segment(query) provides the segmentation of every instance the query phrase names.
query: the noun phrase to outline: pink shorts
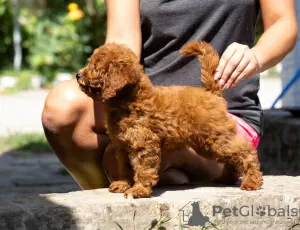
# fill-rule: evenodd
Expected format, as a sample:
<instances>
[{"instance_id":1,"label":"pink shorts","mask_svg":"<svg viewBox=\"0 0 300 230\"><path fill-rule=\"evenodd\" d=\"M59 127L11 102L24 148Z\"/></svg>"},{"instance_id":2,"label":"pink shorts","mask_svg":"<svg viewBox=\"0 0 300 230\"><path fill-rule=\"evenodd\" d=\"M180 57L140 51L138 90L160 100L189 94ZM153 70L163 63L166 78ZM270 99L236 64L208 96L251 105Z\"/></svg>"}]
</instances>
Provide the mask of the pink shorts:
<instances>
[{"instance_id":1,"label":"pink shorts","mask_svg":"<svg viewBox=\"0 0 300 230\"><path fill-rule=\"evenodd\" d=\"M247 122L240 118L234 115L229 113L229 114L232 118L233 119L237 122L237 135L238 135L245 138L247 140L255 147L253 148L257 148L258 145L260 140L260 136L258 134Z\"/></svg>"}]
</instances>

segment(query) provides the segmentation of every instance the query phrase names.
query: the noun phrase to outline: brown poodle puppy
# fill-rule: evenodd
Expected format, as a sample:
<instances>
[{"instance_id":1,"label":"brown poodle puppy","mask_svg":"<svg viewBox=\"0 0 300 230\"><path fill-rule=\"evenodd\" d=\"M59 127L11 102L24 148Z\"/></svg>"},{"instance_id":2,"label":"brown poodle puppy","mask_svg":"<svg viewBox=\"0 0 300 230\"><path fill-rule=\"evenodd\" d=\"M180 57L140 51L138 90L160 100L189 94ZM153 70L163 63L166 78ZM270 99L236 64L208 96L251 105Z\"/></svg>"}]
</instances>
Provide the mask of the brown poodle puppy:
<instances>
[{"instance_id":1,"label":"brown poodle puppy","mask_svg":"<svg viewBox=\"0 0 300 230\"><path fill-rule=\"evenodd\" d=\"M156 185L159 179L159 174L161 154L168 154L185 147L191 147L198 153L225 165L225 170L219 181L234 184L241 175L242 179L241 190L257 190L261 188L263 180L257 153L251 144L236 135L236 123L228 116L227 104L217 83L213 78L213 74L219 62L219 56L209 44L201 41L188 43L179 53L188 56L197 55L202 65L202 81L205 86L201 87L178 86L158 87L153 86L143 70L136 55L124 45L116 44L107 44L96 49L90 58L88 65L77 74L77 79L81 89L95 100L102 100L104 104L104 111L106 115L106 124L109 137L117 149L118 165L122 178L112 183L109 188L110 192L124 193L125 197L132 196L136 198L150 197L152 193L152 187Z\"/></svg>"}]
</instances>

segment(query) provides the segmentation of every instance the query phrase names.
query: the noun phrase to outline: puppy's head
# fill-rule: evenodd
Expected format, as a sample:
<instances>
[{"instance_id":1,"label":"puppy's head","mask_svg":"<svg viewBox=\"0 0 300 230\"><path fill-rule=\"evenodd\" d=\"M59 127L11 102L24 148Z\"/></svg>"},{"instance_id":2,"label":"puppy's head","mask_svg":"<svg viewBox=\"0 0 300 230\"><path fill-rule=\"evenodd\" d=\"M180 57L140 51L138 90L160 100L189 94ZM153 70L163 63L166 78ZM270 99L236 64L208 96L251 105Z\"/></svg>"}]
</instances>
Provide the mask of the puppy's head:
<instances>
[{"instance_id":1,"label":"puppy's head","mask_svg":"<svg viewBox=\"0 0 300 230\"><path fill-rule=\"evenodd\" d=\"M125 86L130 85L136 84L140 79L143 73L143 69L139 62L138 57L128 48L124 45L112 43L103 45L96 49L88 60L89 61L88 65L84 68L80 70L76 77L82 91L96 100L108 100L116 96L118 92L122 90Z\"/></svg>"}]
</instances>

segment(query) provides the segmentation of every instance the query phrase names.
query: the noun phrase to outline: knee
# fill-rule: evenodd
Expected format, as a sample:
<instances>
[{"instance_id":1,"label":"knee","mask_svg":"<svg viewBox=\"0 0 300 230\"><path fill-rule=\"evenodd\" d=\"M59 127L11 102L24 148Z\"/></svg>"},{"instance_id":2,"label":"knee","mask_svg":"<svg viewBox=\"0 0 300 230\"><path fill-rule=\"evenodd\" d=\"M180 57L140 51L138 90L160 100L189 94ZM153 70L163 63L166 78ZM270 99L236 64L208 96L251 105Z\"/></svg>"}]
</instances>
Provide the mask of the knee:
<instances>
[{"instance_id":1,"label":"knee","mask_svg":"<svg viewBox=\"0 0 300 230\"><path fill-rule=\"evenodd\" d=\"M51 90L46 98L42 114L42 123L45 130L49 132L58 134L66 128L71 126L76 123L79 119L86 106L89 99L85 94L80 91L76 82L72 80L70 81L65 81L61 83L56 86Z\"/></svg>"}]
</instances>

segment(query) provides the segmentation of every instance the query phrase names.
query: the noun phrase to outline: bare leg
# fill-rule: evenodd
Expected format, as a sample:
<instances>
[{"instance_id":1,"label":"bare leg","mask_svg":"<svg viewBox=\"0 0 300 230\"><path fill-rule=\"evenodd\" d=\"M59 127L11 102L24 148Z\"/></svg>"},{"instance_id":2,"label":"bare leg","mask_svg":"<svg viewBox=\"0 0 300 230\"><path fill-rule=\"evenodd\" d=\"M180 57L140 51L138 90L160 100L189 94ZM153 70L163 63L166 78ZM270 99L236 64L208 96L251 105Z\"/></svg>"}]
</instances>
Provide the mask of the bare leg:
<instances>
[{"instance_id":1,"label":"bare leg","mask_svg":"<svg viewBox=\"0 0 300 230\"><path fill-rule=\"evenodd\" d=\"M131 187L133 183L133 171L130 164L129 158L129 154L126 150L118 149L116 153L117 158L117 162L119 173L119 179L116 181L112 182L110 186L109 185L109 190L110 192L119 193L123 193Z\"/></svg>"},{"instance_id":2,"label":"bare leg","mask_svg":"<svg viewBox=\"0 0 300 230\"><path fill-rule=\"evenodd\" d=\"M184 171L188 176L190 182L207 181L212 181L220 176L223 172L224 164L218 163L214 160L212 160L210 154L203 154L201 155L195 151L191 148L186 148L179 151L172 153L171 156L163 157L164 161L171 160L172 167L176 167Z\"/></svg>"},{"instance_id":3,"label":"bare leg","mask_svg":"<svg viewBox=\"0 0 300 230\"><path fill-rule=\"evenodd\" d=\"M101 113L102 107L101 103L96 103L79 90L78 86L76 81L66 81L56 86L49 94L46 100L42 116L42 120L44 128L45 134L53 150L64 165L82 189L90 189L108 187L108 181L102 165L103 154L109 142L108 138L105 134L105 129L103 123L103 116ZM107 164L108 168L111 165ZM114 172L114 169L109 170Z\"/></svg>"},{"instance_id":4,"label":"bare leg","mask_svg":"<svg viewBox=\"0 0 300 230\"><path fill-rule=\"evenodd\" d=\"M240 175L237 169L233 164L227 163L225 165L224 163L224 168L222 174L222 175L214 180L212 181L219 183L230 185L232 185L236 184L240 177Z\"/></svg>"}]
</instances>

